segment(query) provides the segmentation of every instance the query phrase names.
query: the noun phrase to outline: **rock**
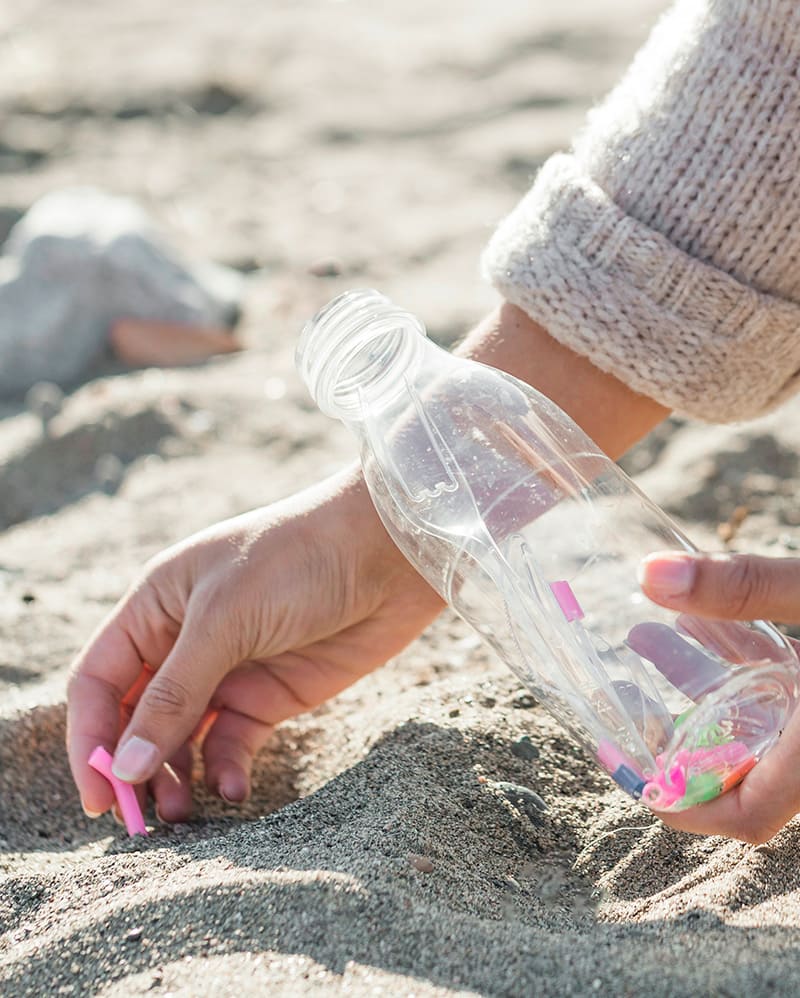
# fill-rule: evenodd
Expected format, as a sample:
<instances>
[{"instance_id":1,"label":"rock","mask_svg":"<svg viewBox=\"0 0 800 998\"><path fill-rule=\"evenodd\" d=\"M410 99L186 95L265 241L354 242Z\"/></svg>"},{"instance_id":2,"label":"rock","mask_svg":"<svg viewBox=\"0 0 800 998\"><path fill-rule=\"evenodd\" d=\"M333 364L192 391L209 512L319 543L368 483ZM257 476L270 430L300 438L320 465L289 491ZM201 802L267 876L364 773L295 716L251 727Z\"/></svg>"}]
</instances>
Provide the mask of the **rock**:
<instances>
[{"instance_id":1,"label":"rock","mask_svg":"<svg viewBox=\"0 0 800 998\"><path fill-rule=\"evenodd\" d=\"M511 702L512 707L519 709L531 709L537 706L538 702L534 696L526 692L521 692L514 696Z\"/></svg>"},{"instance_id":2,"label":"rock","mask_svg":"<svg viewBox=\"0 0 800 998\"><path fill-rule=\"evenodd\" d=\"M413 868L422 873L433 873L434 867L433 861L429 857L417 854L409 854L408 859L409 863Z\"/></svg>"},{"instance_id":3,"label":"rock","mask_svg":"<svg viewBox=\"0 0 800 998\"><path fill-rule=\"evenodd\" d=\"M549 809L546 802L535 792L525 786L505 781L490 781L488 785L501 794L515 807L534 821L539 822L541 818L541 814Z\"/></svg>"},{"instance_id":4,"label":"rock","mask_svg":"<svg viewBox=\"0 0 800 998\"><path fill-rule=\"evenodd\" d=\"M125 469L121 460L115 454L107 453L99 456L94 466L94 479L100 489L110 495L116 493L125 476Z\"/></svg>"},{"instance_id":5,"label":"rock","mask_svg":"<svg viewBox=\"0 0 800 998\"><path fill-rule=\"evenodd\" d=\"M106 348L113 322L122 318L194 328L221 330L234 324L242 288L242 277L233 271L207 263L189 263L169 245L137 203L91 188L74 188L50 193L35 203L11 231L0 259L0 398L23 394L39 381L62 385L81 379Z\"/></svg>"},{"instance_id":6,"label":"rock","mask_svg":"<svg viewBox=\"0 0 800 998\"><path fill-rule=\"evenodd\" d=\"M343 267L340 261L333 258L328 258L315 261L309 268L309 272L312 276L329 278L340 276L343 270Z\"/></svg>"},{"instance_id":7,"label":"rock","mask_svg":"<svg viewBox=\"0 0 800 998\"><path fill-rule=\"evenodd\" d=\"M25 395L25 405L28 411L39 418L42 424L43 433L49 436L49 424L62 410L64 398L64 393L57 385L43 380L33 385Z\"/></svg>"},{"instance_id":8,"label":"rock","mask_svg":"<svg viewBox=\"0 0 800 998\"><path fill-rule=\"evenodd\" d=\"M529 736L525 735L512 744L511 749L512 754L517 757L528 761L536 759L540 756L539 750L532 742Z\"/></svg>"}]
</instances>

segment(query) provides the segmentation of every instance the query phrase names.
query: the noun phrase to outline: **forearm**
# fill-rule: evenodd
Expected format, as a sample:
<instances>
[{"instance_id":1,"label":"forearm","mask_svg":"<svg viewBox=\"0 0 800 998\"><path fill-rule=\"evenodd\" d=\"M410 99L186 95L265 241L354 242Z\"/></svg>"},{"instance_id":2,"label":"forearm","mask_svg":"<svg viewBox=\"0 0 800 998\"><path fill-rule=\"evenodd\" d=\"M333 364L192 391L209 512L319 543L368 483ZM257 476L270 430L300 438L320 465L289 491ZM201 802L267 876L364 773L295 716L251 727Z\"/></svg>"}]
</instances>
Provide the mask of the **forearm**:
<instances>
[{"instance_id":1,"label":"forearm","mask_svg":"<svg viewBox=\"0 0 800 998\"><path fill-rule=\"evenodd\" d=\"M617 378L600 370L589 361L552 338L543 327L535 322L516 306L505 303L475 328L458 350L459 354L502 370L533 386L559 405L613 458L617 458L669 414L669 410L648 397L638 394Z\"/></svg>"},{"instance_id":2,"label":"forearm","mask_svg":"<svg viewBox=\"0 0 800 998\"><path fill-rule=\"evenodd\" d=\"M738 421L766 411L800 388L800 277L796 262L800 249L800 173L796 168L796 138L800 124L800 88L796 68L800 54L800 8L790 0L679 0L607 100L592 111L570 154L553 156L542 168L530 192L498 229L485 253L484 269L501 296L543 324L550 336L634 388L669 407L710 421Z\"/></svg>"}]
</instances>

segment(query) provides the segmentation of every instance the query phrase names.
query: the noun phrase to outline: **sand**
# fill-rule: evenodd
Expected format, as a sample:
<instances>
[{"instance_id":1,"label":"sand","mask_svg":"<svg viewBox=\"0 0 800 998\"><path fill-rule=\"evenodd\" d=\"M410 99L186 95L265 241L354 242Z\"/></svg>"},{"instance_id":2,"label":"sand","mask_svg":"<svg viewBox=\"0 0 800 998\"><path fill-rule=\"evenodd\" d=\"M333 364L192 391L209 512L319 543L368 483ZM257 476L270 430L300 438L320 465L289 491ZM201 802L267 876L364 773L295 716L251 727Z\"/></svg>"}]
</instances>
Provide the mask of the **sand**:
<instances>
[{"instance_id":1,"label":"sand","mask_svg":"<svg viewBox=\"0 0 800 998\"><path fill-rule=\"evenodd\" d=\"M129 840L108 816L91 823L80 811L62 749L65 675L71 657L152 553L210 522L283 496L353 457L349 435L313 410L292 369L297 328L316 307L346 286L376 285L424 317L437 341L450 344L495 301L476 273L480 246L547 153L565 144L588 106L613 82L663 4L649 0L573 0L565 4L274 2L100 4L73 0L69 4L19 3L0 15L5 71L0 79L0 222L6 228L38 195L65 184L92 182L135 197L156 214L181 245L248 274L243 354L185 370L123 372L107 365L69 392L48 436L20 403L0 409L0 989L3 995L700 995L795 995L800 992L800 832L794 823L764 848L672 832L610 785L507 671L448 613L395 661L313 714L286 723L258 760L253 798L237 809L198 794L194 820L171 828L154 820L148 840ZM747 427L713 428L672 420L628 457L627 465L700 543L780 554L799 546L799 404ZM539 795L547 810L505 786L511 782Z\"/></svg>"}]
</instances>

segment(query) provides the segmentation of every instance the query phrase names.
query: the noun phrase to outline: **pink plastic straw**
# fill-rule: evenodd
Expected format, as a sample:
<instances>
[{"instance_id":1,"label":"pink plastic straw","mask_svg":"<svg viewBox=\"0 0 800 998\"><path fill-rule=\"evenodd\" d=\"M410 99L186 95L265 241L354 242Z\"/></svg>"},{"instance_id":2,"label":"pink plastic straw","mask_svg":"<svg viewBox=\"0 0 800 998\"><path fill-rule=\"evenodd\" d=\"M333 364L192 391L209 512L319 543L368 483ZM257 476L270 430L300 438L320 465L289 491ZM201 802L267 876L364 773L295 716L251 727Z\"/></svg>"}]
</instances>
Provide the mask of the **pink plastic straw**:
<instances>
[{"instance_id":1,"label":"pink plastic straw","mask_svg":"<svg viewBox=\"0 0 800 998\"><path fill-rule=\"evenodd\" d=\"M550 587L567 621L572 621L581 619L584 615L583 611L571 587L567 581L561 580L550 583Z\"/></svg>"},{"instance_id":2,"label":"pink plastic straw","mask_svg":"<svg viewBox=\"0 0 800 998\"><path fill-rule=\"evenodd\" d=\"M91 754L88 761L90 766L102 775L111 785L114 791L120 811L128 833L132 836L137 834L148 835L135 791L134 786L118 779L112 772L112 756L104 747L98 746Z\"/></svg>"}]
</instances>

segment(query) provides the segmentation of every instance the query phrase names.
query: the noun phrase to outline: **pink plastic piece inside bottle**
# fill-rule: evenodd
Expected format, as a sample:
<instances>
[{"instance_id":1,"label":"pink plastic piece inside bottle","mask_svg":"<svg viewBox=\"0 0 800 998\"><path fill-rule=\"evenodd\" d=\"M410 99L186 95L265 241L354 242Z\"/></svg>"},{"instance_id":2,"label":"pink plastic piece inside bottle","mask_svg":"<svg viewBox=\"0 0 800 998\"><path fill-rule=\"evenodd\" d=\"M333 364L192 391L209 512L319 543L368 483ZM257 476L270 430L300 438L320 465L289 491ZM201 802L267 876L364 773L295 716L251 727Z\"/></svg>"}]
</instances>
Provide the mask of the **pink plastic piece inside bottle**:
<instances>
[{"instance_id":1,"label":"pink plastic piece inside bottle","mask_svg":"<svg viewBox=\"0 0 800 998\"><path fill-rule=\"evenodd\" d=\"M565 617L569 621L579 620L584 617L584 613L575 595L567 581L562 580L550 583L550 587Z\"/></svg>"},{"instance_id":2,"label":"pink plastic piece inside bottle","mask_svg":"<svg viewBox=\"0 0 800 998\"><path fill-rule=\"evenodd\" d=\"M129 835L148 835L133 785L118 779L112 772L112 756L104 747L98 746L91 754L87 762L112 785L122 817Z\"/></svg>"}]
</instances>

